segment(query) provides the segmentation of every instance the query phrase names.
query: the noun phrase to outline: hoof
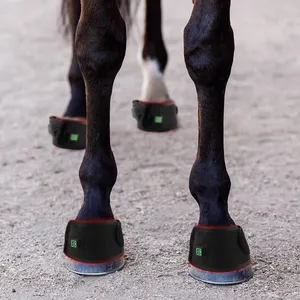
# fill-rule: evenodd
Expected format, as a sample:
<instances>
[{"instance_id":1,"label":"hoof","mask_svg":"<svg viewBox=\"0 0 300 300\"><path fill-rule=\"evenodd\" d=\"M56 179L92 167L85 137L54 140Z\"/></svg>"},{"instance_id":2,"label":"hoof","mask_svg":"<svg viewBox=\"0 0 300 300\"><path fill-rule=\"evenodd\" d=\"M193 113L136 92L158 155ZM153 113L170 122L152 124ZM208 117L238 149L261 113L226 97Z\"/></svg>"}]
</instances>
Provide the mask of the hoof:
<instances>
[{"instance_id":1,"label":"hoof","mask_svg":"<svg viewBox=\"0 0 300 300\"><path fill-rule=\"evenodd\" d=\"M193 229L190 242L189 264L190 263L189 275L195 279L206 283L220 285L229 285L242 283L247 281L253 277L253 271L251 266L250 251L242 228L234 225L235 226L221 227L215 227L197 226Z\"/></svg>"},{"instance_id":2,"label":"hoof","mask_svg":"<svg viewBox=\"0 0 300 300\"><path fill-rule=\"evenodd\" d=\"M177 119L178 109L174 102L170 100L159 103L153 102L146 102L135 100L133 103L132 113L133 117L137 120L138 129L149 132L164 132L173 130L178 128L178 123Z\"/></svg>"},{"instance_id":3,"label":"hoof","mask_svg":"<svg viewBox=\"0 0 300 300\"><path fill-rule=\"evenodd\" d=\"M53 139L53 145L59 148L73 150L81 150L85 149L86 145L86 120L82 118L66 118L68 117L60 118L51 116L49 121L48 130L51 135L52 135Z\"/></svg>"},{"instance_id":4,"label":"hoof","mask_svg":"<svg viewBox=\"0 0 300 300\"><path fill-rule=\"evenodd\" d=\"M67 261L66 266L68 270L76 274L88 276L101 276L110 274L119 271L124 268L125 263L125 259L123 254L122 256L111 261L106 262L98 264L91 264L79 262L74 261L68 258L67 257Z\"/></svg>"},{"instance_id":5,"label":"hoof","mask_svg":"<svg viewBox=\"0 0 300 300\"><path fill-rule=\"evenodd\" d=\"M217 273L219 272L211 272L199 269L191 265L190 266L189 271L189 275L193 278L199 281L210 284L221 285L228 285L239 284L245 282L249 280L253 277L253 271L251 265L248 266L243 269L235 271L229 272Z\"/></svg>"},{"instance_id":6,"label":"hoof","mask_svg":"<svg viewBox=\"0 0 300 300\"><path fill-rule=\"evenodd\" d=\"M110 219L111 220L91 221L84 221L74 220L69 222L66 230L64 252L67 258L67 268L72 272L82 275L88 275L92 276L99 275L106 275L121 270L125 265L123 233L122 232L121 224L118 220Z\"/></svg>"}]
</instances>

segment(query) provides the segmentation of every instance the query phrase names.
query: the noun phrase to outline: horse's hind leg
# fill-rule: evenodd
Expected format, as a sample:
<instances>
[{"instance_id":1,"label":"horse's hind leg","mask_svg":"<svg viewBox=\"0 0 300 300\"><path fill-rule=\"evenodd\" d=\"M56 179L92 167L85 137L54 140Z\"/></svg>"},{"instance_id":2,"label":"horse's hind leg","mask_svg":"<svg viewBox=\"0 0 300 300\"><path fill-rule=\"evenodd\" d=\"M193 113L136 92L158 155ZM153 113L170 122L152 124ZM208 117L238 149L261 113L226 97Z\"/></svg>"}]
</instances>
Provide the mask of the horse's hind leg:
<instances>
[{"instance_id":1,"label":"horse's hind leg","mask_svg":"<svg viewBox=\"0 0 300 300\"><path fill-rule=\"evenodd\" d=\"M141 100L146 101L162 101L169 100L169 94L166 87L163 76L168 60L168 56L163 37L162 28L162 13L161 0L146 0L145 25L145 31L142 50L139 54L139 59L143 74L143 85L142 89Z\"/></svg>"},{"instance_id":2,"label":"horse's hind leg","mask_svg":"<svg viewBox=\"0 0 300 300\"><path fill-rule=\"evenodd\" d=\"M190 177L190 190L200 207L200 213L199 226L195 227L191 236L190 253L189 260L191 264L190 274L194 277L205 282L220 284L228 284L242 282L248 280L252 275L250 263L249 249L241 228L235 225L228 211L228 199L231 183L225 166L223 140L224 96L233 61L234 49L234 42L233 33L230 23L230 0L195 0L193 12L185 31L185 58L188 71L195 84L198 96L199 116L199 128L198 151L195 163L192 169Z\"/></svg>"},{"instance_id":3,"label":"horse's hind leg","mask_svg":"<svg viewBox=\"0 0 300 300\"><path fill-rule=\"evenodd\" d=\"M75 34L81 11L81 7L80 0L67 0L67 9L70 26L72 38L72 57L71 64L68 75L71 93L71 97L65 112L63 116L70 117L86 117L86 106L85 89L83 77L81 72L79 66L75 51Z\"/></svg>"},{"instance_id":4,"label":"horse's hind leg","mask_svg":"<svg viewBox=\"0 0 300 300\"><path fill-rule=\"evenodd\" d=\"M53 144L58 147L67 149L80 150L85 148L86 144L86 110L85 87L84 80L80 69L75 51L75 35L81 11L81 5L80 0L63 0L63 14L67 15L63 17L68 19L68 23L70 24L70 28L72 40L72 57L71 64L68 75L71 93L71 97L70 99L63 117L59 116L50 116L49 132L53 137Z\"/></svg>"},{"instance_id":5,"label":"horse's hind leg","mask_svg":"<svg viewBox=\"0 0 300 300\"><path fill-rule=\"evenodd\" d=\"M76 52L85 81L87 93L87 147L80 170L80 179L84 193L84 201L76 220L70 222L67 228L65 244L65 254L77 262L71 264L71 269L75 272L83 274L103 274L115 271L121 268L124 264L123 251L123 237L120 222L114 219L110 203L110 195L117 178L117 168L110 142L110 102L114 80L121 67L125 55L126 43L126 28L125 23L119 12L117 1L97 0L82 0L82 11L77 31L76 44Z\"/></svg>"},{"instance_id":6,"label":"horse's hind leg","mask_svg":"<svg viewBox=\"0 0 300 300\"><path fill-rule=\"evenodd\" d=\"M145 25L145 33L142 48L138 55L143 75L143 83L140 101L134 101L133 108L134 116L138 122L138 128L147 131L168 131L177 128L177 108L175 104L170 98L164 79L164 72L166 68L168 60L168 56L165 45L162 32L162 11L161 0L146 0Z\"/></svg>"}]
</instances>

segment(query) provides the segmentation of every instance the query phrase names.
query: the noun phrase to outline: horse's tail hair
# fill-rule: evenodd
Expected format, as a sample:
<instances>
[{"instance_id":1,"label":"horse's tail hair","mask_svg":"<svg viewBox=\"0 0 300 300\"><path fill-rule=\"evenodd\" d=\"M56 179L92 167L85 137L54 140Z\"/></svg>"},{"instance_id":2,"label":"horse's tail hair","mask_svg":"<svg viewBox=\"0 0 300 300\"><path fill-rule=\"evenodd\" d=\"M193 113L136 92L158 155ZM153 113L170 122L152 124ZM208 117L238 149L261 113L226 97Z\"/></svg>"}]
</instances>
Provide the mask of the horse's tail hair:
<instances>
[{"instance_id":1,"label":"horse's tail hair","mask_svg":"<svg viewBox=\"0 0 300 300\"><path fill-rule=\"evenodd\" d=\"M60 17L61 17L60 21L63 31L64 35L67 36L69 34L70 30L70 24L68 16L68 0L62 0L61 8L61 12Z\"/></svg>"},{"instance_id":2,"label":"horse's tail hair","mask_svg":"<svg viewBox=\"0 0 300 300\"><path fill-rule=\"evenodd\" d=\"M127 25L127 28L130 29L133 23L135 14L140 0L116 0L118 3L119 8L121 13ZM64 35L67 36L70 32L70 21L68 15L68 5L71 5L72 0L62 0L61 9L61 23L63 30ZM132 2L134 2L133 6Z\"/></svg>"},{"instance_id":3,"label":"horse's tail hair","mask_svg":"<svg viewBox=\"0 0 300 300\"><path fill-rule=\"evenodd\" d=\"M131 0L118 0L118 3L120 11L125 21L129 28L131 27L132 23L131 5Z\"/></svg>"}]
</instances>

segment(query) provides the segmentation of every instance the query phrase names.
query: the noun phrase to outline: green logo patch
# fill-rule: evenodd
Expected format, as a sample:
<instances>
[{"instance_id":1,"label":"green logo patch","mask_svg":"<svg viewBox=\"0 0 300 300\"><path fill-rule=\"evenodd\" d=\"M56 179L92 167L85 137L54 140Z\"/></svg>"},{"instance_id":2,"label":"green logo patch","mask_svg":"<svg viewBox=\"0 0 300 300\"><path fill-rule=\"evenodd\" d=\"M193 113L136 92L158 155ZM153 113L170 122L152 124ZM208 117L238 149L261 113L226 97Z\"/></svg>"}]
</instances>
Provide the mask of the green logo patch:
<instances>
[{"instance_id":1,"label":"green logo patch","mask_svg":"<svg viewBox=\"0 0 300 300\"><path fill-rule=\"evenodd\" d=\"M201 257L202 255L203 257L203 249L201 248L196 248L196 255Z\"/></svg>"},{"instance_id":2,"label":"green logo patch","mask_svg":"<svg viewBox=\"0 0 300 300\"><path fill-rule=\"evenodd\" d=\"M161 124L163 121L163 116L156 116L155 119L155 123Z\"/></svg>"},{"instance_id":3,"label":"green logo patch","mask_svg":"<svg viewBox=\"0 0 300 300\"><path fill-rule=\"evenodd\" d=\"M77 248L78 244L77 246L77 240L71 240L71 247L73 248Z\"/></svg>"},{"instance_id":4,"label":"green logo patch","mask_svg":"<svg viewBox=\"0 0 300 300\"><path fill-rule=\"evenodd\" d=\"M78 141L79 137L79 135L77 134L71 134L70 136L70 140L75 142Z\"/></svg>"}]
</instances>

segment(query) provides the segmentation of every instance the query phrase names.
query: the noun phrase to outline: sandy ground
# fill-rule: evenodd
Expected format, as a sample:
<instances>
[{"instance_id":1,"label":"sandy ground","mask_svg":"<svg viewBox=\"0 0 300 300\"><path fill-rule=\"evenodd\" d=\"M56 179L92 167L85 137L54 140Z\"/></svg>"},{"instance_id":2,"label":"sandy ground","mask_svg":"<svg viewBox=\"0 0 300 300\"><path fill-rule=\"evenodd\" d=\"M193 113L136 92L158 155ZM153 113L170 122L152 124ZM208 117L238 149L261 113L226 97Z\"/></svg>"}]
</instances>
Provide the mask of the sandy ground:
<instances>
[{"instance_id":1,"label":"sandy ground","mask_svg":"<svg viewBox=\"0 0 300 300\"><path fill-rule=\"evenodd\" d=\"M211 300L238 299L273 299L300 300L300 207L299 203L300 179L300 105L300 6L298 0L245 0L233 1L232 18L236 36L236 58L227 94L226 119L226 151L228 167L233 183L230 204L231 215L245 230L253 255L255 278L246 284L228 287L209 286L195 281L187 276L188 241L192 227L198 218L198 208L188 191L188 176L196 153L197 119L195 92L184 65L182 50L182 31L192 8L190 1L176 0L164 0L166 19L165 34L171 58L167 75L167 80L171 94L179 106L182 129L169 134L145 134L138 131L130 113L132 100L140 95L141 77L136 58L138 34L131 39L125 64L116 82L112 103L112 142L119 169L119 177L112 196L114 211L123 223L129 264L122 272L102 278L83 278L65 271L62 250L64 232L67 221L75 216L82 200L82 194L77 173L84 152L70 152L53 148L46 128L49 115L61 113L66 105L69 91L66 81L66 72L70 58L69 46L57 33L58 0L1 0L0 23L1 54L0 59L0 147L1 151L0 258L0 300L65 299L105 299L109 300L128 299L206 299Z\"/></svg>"}]
</instances>

